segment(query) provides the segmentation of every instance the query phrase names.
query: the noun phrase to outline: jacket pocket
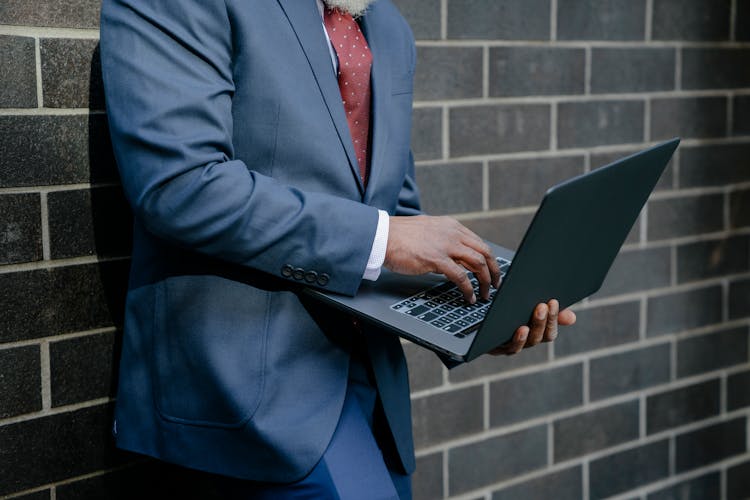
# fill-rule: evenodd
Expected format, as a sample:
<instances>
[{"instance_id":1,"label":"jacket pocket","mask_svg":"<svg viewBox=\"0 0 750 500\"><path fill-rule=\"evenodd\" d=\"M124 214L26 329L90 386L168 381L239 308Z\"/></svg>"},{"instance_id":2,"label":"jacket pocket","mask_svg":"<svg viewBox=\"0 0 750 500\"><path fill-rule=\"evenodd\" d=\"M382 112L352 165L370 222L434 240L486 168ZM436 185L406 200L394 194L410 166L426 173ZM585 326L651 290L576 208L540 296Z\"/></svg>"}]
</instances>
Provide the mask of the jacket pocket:
<instances>
[{"instance_id":1,"label":"jacket pocket","mask_svg":"<svg viewBox=\"0 0 750 500\"><path fill-rule=\"evenodd\" d=\"M163 418L185 424L222 427L241 427L252 417L263 393L265 352L269 301L269 293L238 282L210 275L170 277L163 282L157 297L153 345L156 407Z\"/></svg>"}]
</instances>

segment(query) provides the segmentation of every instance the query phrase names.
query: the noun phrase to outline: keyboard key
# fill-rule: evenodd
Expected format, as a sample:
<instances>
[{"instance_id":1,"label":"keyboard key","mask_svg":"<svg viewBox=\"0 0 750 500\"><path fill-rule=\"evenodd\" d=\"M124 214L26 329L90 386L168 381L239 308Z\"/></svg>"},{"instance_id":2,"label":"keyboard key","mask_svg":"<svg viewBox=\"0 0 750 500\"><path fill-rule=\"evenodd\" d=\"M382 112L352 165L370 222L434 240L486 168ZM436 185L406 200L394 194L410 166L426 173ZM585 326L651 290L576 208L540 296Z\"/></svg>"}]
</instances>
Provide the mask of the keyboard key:
<instances>
[{"instance_id":1,"label":"keyboard key","mask_svg":"<svg viewBox=\"0 0 750 500\"><path fill-rule=\"evenodd\" d=\"M461 320L457 320L454 324L456 324L462 327L466 327L470 324L462 319Z\"/></svg>"},{"instance_id":2,"label":"keyboard key","mask_svg":"<svg viewBox=\"0 0 750 500\"><path fill-rule=\"evenodd\" d=\"M440 319L436 319L438 320L434 320L429 323L436 327L440 328L444 327L447 323L444 321Z\"/></svg>"},{"instance_id":3,"label":"keyboard key","mask_svg":"<svg viewBox=\"0 0 750 500\"><path fill-rule=\"evenodd\" d=\"M454 333L458 332L463 328L453 323L443 327L443 330L448 332L450 333Z\"/></svg>"},{"instance_id":4,"label":"keyboard key","mask_svg":"<svg viewBox=\"0 0 750 500\"><path fill-rule=\"evenodd\" d=\"M429 311L429 308L424 306L425 305L420 305L418 306L413 308L406 311L406 315L407 314L414 316L418 316Z\"/></svg>"},{"instance_id":5,"label":"keyboard key","mask_svg":"<svg viewBox=\"0 0 750 500\"><path fill-rule=\"evenodd\" d=\"M418 317L418 318L426 322L432 321L432 320L436 319L439 315L433 312L428 312L419 316Z\"/></svg>"}]
</instances>

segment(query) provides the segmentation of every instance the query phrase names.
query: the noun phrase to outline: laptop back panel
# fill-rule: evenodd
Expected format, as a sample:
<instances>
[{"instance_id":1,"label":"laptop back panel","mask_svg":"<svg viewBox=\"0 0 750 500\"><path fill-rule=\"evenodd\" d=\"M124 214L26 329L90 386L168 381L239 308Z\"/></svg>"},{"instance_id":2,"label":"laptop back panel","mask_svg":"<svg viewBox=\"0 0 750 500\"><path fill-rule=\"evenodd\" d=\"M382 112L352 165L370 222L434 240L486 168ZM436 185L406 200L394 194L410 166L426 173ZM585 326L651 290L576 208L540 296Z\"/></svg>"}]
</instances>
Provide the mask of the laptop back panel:
<instances>
[{"instance_id":1,"label":"laptop back panel","mask_svg":"<svg viewBox=\"0 0 750 500\"><path fill-rule=\"evenodd\" d=\"M556 298L564 308L594 293L600 288L606 274L680 140L674 139L553 187L547 193L523 239L510 268L465 359L471 360L509 340L516 328L527 323L536 304Z\"/></svg>"}]
</instances>

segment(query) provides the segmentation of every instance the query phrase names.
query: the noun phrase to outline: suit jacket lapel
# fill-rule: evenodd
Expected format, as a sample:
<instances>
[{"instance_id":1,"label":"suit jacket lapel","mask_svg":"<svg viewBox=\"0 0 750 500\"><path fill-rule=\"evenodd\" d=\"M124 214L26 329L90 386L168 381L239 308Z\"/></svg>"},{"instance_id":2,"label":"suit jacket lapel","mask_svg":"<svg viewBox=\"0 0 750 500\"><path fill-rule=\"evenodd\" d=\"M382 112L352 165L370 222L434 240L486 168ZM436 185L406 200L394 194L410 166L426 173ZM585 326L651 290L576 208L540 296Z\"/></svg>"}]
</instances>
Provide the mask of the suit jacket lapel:
<instances>
[{"instance_id":1,"label":"suit jacket lapel","mask_svg":"<svg viewBox=\"0 0 750 500\"><path fill-rule=\"evenodd\" d=\"M347 121L341 99L341 95L335 73L333 69L327 42L323 30L322 20L315 1L311 0L278 0L297 36L299 42L307 58L321 92L329 113L348 158L350 168L361 192L365 191L360 179L359 170Z\"/></svg>"},{"instance_id":2,"label":"suit jacket lapel","mask_svg":"<svg viewBox=\"0 0 750 500\"><path fill-rule=\"evenodd\" d=\"M387 145L389 129L387 125L387 114L386 109L391 96L391 76L384 40L378 38L378 30L373 26L377 21L368 13L362 17L361 28L367 40L373 56L373 65L371 75L372 108L371 113L371 133L370 172L364 202L369 203L372 198L378 178L385 167L382 163L383 154Z\"/></svg>"}]
</instances>

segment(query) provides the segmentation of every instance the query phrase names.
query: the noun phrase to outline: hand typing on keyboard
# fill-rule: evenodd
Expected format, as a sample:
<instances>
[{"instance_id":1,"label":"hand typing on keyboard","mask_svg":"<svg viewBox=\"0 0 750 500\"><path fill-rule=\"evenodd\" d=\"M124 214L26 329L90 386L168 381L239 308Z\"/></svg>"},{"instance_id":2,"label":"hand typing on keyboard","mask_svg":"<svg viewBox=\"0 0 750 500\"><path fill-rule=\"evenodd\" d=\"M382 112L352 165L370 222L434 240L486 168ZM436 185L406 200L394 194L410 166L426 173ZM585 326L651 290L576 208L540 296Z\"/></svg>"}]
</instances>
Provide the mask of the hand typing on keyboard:
<instances>
[{"instance_id":1,"label":"hand typing on keyboard","mask_svg":"<svg viewBox=\"0 0 750 500\"><path fill-rule=\"evenodd\" d=\"M472 272L476 280L478 295L484 302L490 299L491 287L498 288L501 275L500 267L491 250L480 237L452 218L425 216L390 217L389 232L384 266L394 272L411 275L424 274L430 272L442 274L456 285L461 296L471 305L476 304L475 286L466 270ZM507 355L516 353L524 348L551 341L557 337L559 325L572 325L576 320L575 314L569 309L560 310L557 300L553 299L548 302L539 304L534 309L531 322L518 328L509 342L492 351L492 355ZM444 313L416 310L424 321L445 322L443 326L433 325L447 330L455 324L466 322L470 327L471 321L463 318L452 318L452 322L447 322L450 313ZM441 290L441 295L448 293Z\"/></svg>"},{"instance_id":2,"label":"hand typing on keyboard","mask_svg":"<svg viewBox=\"0 0 750 500\"><path fill-rule=\"evenodd\" d=\"M445 275L449 280L456 284L466 301L473 305L476 301L473 286L465 271L471 271L478 278L480 299L488 300L491 286L498 287L500 279L500 269L489 247L481 238L454 219L446 217L418 216L390 217L388 241L384 266L394 272L410 275L416 275L431 272Z\"/></svg>"}]
</instances>

